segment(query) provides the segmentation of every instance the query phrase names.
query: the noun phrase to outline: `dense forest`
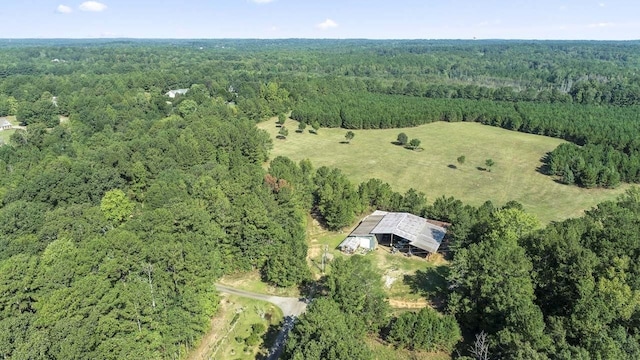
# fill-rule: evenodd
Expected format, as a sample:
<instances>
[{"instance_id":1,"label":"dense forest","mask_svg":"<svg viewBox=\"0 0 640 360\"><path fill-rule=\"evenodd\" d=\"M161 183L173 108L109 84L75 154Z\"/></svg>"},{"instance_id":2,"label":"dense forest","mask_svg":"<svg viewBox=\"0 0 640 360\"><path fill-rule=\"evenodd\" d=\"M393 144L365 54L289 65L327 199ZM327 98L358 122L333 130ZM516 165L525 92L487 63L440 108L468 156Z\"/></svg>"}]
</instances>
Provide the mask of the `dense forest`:
<instances>
[{"instance_id":1,"label":"dense forest","mask_svg":"<svg viewBox=\"0 0 640 360\"><path fill-rule=\"evenodd\" d=\"M306 262L306 220L310 212L318 213L329 230L343 229L371 209L404 211L452 223L449 233L451 261L445 307L395 315L387 307L380 279L365 256L333 261L332 272L318 283L318 296L293 331L284 358L371 359L362 337L370 335L399 348L447 352L459 357L541 359L640 358L640 286L638 279L640 196L635 188L617 202L603 203L582 217L542 227L518 203L491 204L475 208L448 197L428 203L425 195L411 189L402 194L377 179L354 185L338 170L282 158L268 159L272 141L254 123L293 111L291 116L313 126L356 128L407 127L434 121L470 121L569 140L547 156L547 173L570 185L614 187L621 182L640 182L638 42L233 40L187 41L1 40L0 45L0 117L8 116L20 126L0 150L0 356L7 359L128 358L180 359L198 342L219 306L214 281L225 274L258 269L266 282L282 287L297 286L312 280ZM164 94L172 89L190 89L173 99Z\"/></svg>"}]
</instances>

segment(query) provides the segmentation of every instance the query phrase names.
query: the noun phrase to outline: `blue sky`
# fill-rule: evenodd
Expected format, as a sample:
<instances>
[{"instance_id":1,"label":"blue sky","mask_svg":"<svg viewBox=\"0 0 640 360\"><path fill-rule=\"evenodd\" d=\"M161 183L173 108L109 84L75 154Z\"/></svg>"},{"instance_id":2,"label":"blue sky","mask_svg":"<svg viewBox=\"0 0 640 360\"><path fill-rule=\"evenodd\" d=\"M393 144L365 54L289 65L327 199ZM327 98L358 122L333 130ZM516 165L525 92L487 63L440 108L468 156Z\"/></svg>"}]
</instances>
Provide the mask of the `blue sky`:
<instances>
[{"instance_id":1,"label":"blue sky","mask_svg":"<svg viewBox=\"0 0 640 360\"><path fill-rule=\"evenodd\" d=\"M4 0L0 8L1 38L86 38L109 37L158 38L293 38L452 39L490 38L517 39L572 39L617 40L640 39L640 0L371 0L104 0L94 1L72 0Z\"/></svg>"}]
</instances>

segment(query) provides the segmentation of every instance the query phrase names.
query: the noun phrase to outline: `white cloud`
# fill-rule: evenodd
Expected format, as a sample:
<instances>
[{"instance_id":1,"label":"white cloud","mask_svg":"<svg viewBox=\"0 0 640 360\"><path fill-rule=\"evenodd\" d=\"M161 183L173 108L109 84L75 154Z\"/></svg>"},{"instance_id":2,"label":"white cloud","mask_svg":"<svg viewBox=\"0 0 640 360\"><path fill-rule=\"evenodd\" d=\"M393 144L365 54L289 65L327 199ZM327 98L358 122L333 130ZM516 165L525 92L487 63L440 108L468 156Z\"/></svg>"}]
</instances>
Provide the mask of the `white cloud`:
<instances>
[{"instance_id":1,"label":"white cloud","mask_svg":"<svg viewBox=\"0 0 640 360\"><path fill-rule=\"evenodd\" d=\"M258 4L265 4L273 2L275 0L251 0L251 2Z\"/></svg>"},{"instance_id":2,"label":"white cloud","mask_svg":"<svg viewBox=\"0 0 640 360\"><path fill-rule=\"evenodd\" d=\"M316 25L317 28L324 30L338 27L338 25L334 20L330 19L326 19L326 20Z\"/></svg>"},{"instance_id":3,"label":"white cloud","mask_svg":"<svg viewBox=\"0 0 640 360\"><path fill-rule=\"evenodd\" d=\"M601 2L602 3L597 4L601 7L605 7L606 5L606 4Z\"/></svg>"},{"instance_id":4,"label":"white cloud","mask_svg":"<svg viewBox=\"0 0 640 360\"><path fill-rule=\"evenodd\" d=\"M80 4L79 8L81 11L92 12L99 12L103 11L107 9L107 7L105 4L95 1L87 1Z\"/></svg>"},{"instance_id":5,"label":"white cloud","mask_svg":"<svg viewBox=\"0 0 640 360\"><path fill-rule=\"evenodd\" d=\"M73 11L71 7L64 5L60 4L62 5L58 5L57 9L56 7L56 12L64 14L68 14L72 12Z\"/></svg>"}]
</instances>

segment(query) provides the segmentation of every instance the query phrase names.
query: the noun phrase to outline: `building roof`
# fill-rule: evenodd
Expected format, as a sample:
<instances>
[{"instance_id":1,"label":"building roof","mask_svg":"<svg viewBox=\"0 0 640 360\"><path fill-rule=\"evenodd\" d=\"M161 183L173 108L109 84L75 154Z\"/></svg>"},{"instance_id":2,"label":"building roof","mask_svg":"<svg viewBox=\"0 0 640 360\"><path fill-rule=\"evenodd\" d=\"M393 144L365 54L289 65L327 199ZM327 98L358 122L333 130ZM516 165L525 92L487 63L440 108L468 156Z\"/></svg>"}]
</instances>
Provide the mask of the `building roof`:
<instances>
[{"instance_id":1,"label":"building roof","mask_svg":"<svg viewBox=\"0 0 640 360\"><path fill-rule=\"evenodd\" d=\"M425 219L409 213L387 212L377 210L363 220L360 224L349 236L360 236L368 234L392 234L408 240L411 245L430 252L436 253L446 233L446 229L431 223Z\"/></svg>"},{"instance_id":2,"label":"building roof","mask_svg":"<svg viewBox=\"0 0 640 360\"><path fill-rule=\"evenodd\" d=\"M165 95L173 98L174 97L177 95L182 95L186 94L189 90L190 89L174 89L176 90L171 90L166 93L165 94Z\"/></svg>"},{"instance_id":3,"label":"building roof","mask_svg":"<svg viewBox=\"0 0 640 360\"><path fill-rule=\"evenodd\" d=\"M372 234L372 230L377 226L384 216L383 214L379 215L374 212L374 213L370 215L363 219L357 227L353 230L349 236L359 236L368 235Z\"/></svg>"},{"instance_id":4,"label":"building roof","mask_svg":"<svg viewBox=\"0 0 640 360\"><path fill-rule=\"evenodd\" d=\"M12 125L7 118L3 117L1 117L0 120L0 127L11 126L13 126Z\"/></svg>"},{"instance_id":5,"label":"building roof","mask_svg":"<svg viewBox=\"0 0 640 360\"><path fill-rule=\"evenodd\" d=\"M339 247L340 247L342 251L352 252L356 251L360 244L360 242L359 238L355 237L348 237L340 243Z\"/></svg>"}]
</instances>

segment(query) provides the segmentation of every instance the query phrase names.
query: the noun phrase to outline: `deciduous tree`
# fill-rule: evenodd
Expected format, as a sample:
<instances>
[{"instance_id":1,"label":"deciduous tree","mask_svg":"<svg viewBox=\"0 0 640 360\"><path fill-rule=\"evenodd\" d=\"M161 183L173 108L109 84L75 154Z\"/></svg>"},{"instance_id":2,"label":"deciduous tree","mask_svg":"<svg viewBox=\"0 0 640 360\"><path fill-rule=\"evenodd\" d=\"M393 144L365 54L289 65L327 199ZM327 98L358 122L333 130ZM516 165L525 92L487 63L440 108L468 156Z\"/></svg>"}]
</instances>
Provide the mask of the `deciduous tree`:
<instances>
[{"instance_id":1,"label":"deciduous tree","mask_svg":"<svg viewBox=\"0 0 640 360\"><path fill-rule=\"evenodd\" d=\"M485 160L485 165L486 165L489 172L491 171L491 169L495 164L495 162L491 159L490 158Z\"/></svg>"},{"instance_id":2,"label":"deciduous tree","mask_svg":"<svg viewBox=\"0 0 640 360\"><path fill-rule=\"evenodd\" d=\"M283 137L285 140L289 133L287 128L283 126L282 126L278 132L279 135L282 139Z\"/></svg>"},{"instance_id":3,"label":"deciduous tree","mask_svg":"<svg viewBox=\"0 0 640 360\"><path fill-rule=\"evenodd\" d=\"M346 135L345 133L345 138L347 142L347 143L351 143L349 142L354 138L355 134L353 131L347 131Z\"/></svg>"},{"instance_id":4,"label":"deciduous tree","mask_svg":"<svg viewBox=\"0 0 640 360\"><path fill-rule=\"evenodd\" d=\"M397 143L400 145L404 146L408 143L408 139L407 135L403 132L402 132L398 134L397 139Z\"/></svg>"}]
</instances>

